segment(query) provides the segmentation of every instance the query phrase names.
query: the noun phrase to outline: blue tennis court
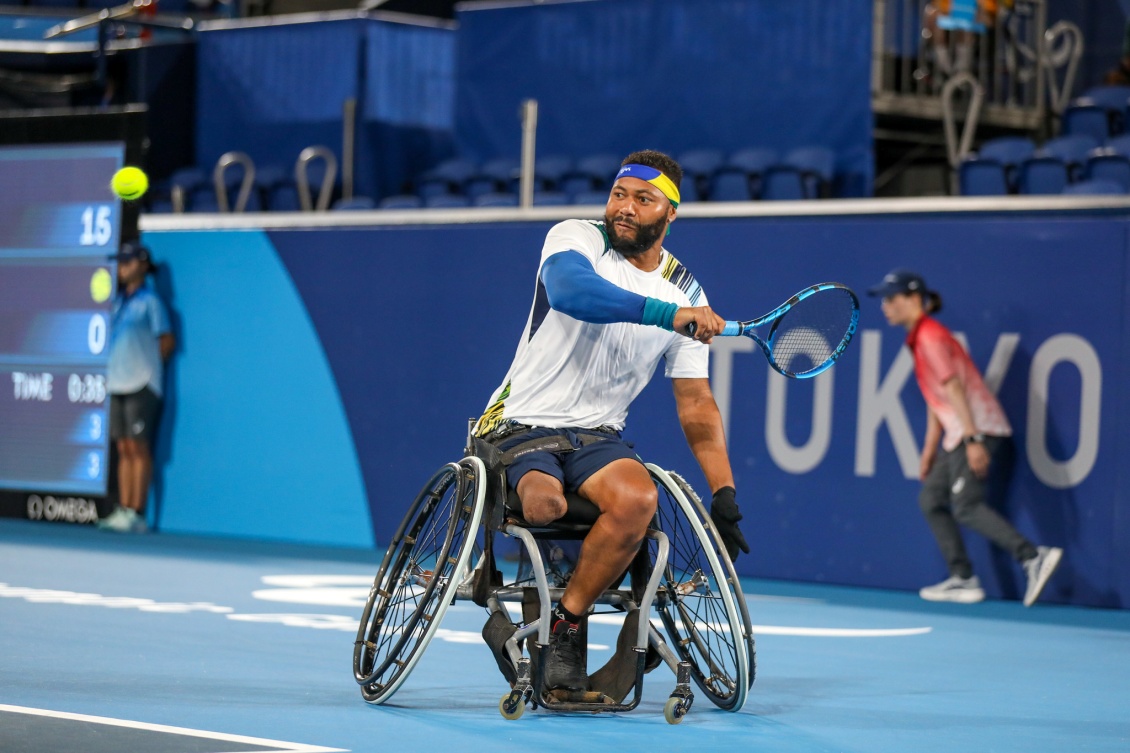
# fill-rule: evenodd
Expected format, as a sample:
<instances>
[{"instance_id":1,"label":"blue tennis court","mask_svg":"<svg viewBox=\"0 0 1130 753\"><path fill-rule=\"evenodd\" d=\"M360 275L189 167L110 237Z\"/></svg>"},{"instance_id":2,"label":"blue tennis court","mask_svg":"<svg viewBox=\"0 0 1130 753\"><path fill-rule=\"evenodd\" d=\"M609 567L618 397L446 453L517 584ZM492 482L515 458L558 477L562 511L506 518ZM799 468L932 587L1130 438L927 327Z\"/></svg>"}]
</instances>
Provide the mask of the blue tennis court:
<instances>
[{"instance_id":1,"label":"blue tennis court","mask_svg":"<svg viewBox=\"0 0 1130 753\"><path fill-rule=\"evenodd\" d=\"M497 702L507 687L480 635L485 610L456 602L420 664L389 704L375 708L364 703L351 676L351 656L357 621L378 562L378 553L166 535L126 537L80 527L0 519L0 750L10 753L74 750L149 753L221 753L225 751L349 751L546 749L581 744L589 751L650 749L667 744L724 750L875 753L947 751L1127 751L1130 740L1130 612L999 602L967 606L925 603L910 593L756 580L743 581L757 637L758 678L742 712L722 712L700 697L682 725L668 726L661 711L675 679L664 667L649 675L641 707L624 715L554 715L538 709L513 722L500 718ZM616 627L599 619L591 628L592 660L601 662L614 643Z\"/></svg>"}]
</instances>

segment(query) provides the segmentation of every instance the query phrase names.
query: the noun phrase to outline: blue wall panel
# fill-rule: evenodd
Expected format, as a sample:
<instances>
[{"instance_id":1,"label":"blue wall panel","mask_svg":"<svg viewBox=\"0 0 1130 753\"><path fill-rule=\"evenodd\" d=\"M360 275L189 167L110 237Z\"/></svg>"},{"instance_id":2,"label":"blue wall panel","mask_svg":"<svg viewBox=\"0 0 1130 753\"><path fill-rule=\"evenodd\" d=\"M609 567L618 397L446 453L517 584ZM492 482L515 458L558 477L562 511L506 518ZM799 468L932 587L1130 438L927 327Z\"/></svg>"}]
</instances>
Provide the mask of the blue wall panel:
<instances>
[{"instance_id":1,"label":"blue wall panel","mask_svg":"<svg viewBox=\"0 0 1130 753\"><path fill-rule=\"evenodd\" d=\"M811 145L831 146L839 156L841 172L851 176L842 189L846 195L869 195L872 181L870 87L871 1L829 2L822 0L687 0L621 0L617 2L584 2L478 9L468 4L459 11L456 129L462 149L473 157L518 156L521 135L517 112L523 99L539 100L538 143L539 153L580 156L601 152L624 154L636 149L655 148L674 153L706 147L730 151L754 145L782 150Z\"/></svg>"},{"instance_id":2,"label":"blue wall panel","mask_svg":"<svg viewBox=\"0 0 1130 753\"><path fill-rule=\"evenodd\" d=\"M224 535L342 546L370 547L373 540L365 489L347 419L321 345L285 268L263 232L246 231L222 233L167 232L155 237L155 256L163 265L157 282L173 311L178 348L168 373L167 399L156 448L155 498L161 531Z\"/></svg>"},{"instance_id":3,"label":"blue wall panel","mask_svg":"<svg viewBox=\"0 0 1130 753\"><path fill-rule=\"evenodd\" d=\"M716 309L732 319L760 315L803 286L826 279L842 280L862 292L895 265L916 267L947 300L940 319L966 337L974 361L991 374L1017 435L1018 461L1005 512L1036 542L1065 546L1068 560L1049 588L1048 600L1119 607L1130 604L1126 473L1119 458L1128 448L1127 344L1128 220L1104 215L954 216L773 219L679 219L667 244L704 285ZM200 233L197 247L209 248L220 239L237 256L243 238L255 241L255 264L282 260L315 330L341 396L370 505L375 541L387 541L411 497L433 468L458 456L469 418L478 415L509 364L531 303L539 249L550 222L269 232L273 253L267 255L257 234ZM739 559L740 572L779 578L913 589L943 577L944 566L917 507L917 461L926 415L901 345L905 333L887 326L874 299L864 298L861 333L839 366L814 381L790 383L771 374L759 353L734 348L743 341L720 341L713 351L712 378L724 410L751 555ZM700 490L705 485L680 434L667 381L660 374L633 405L626 434L645 458L684 472ZM1016 565L975 536L969 539L972 556L990 594L1016 596L1023 580ZM229 352L224 367L231 375L278 357L248 342L235 361ZM174 276L207 262L183 252L168 260ZM183 398L211 385L188 381L182 368L177 392ZM177 432L172 450L201 441L193 432ZM169 235L151 232L146 237L160 256ZM228 296L209 303L227 311ZM288 380L288 369L275 369L276 379Z\"/></svg>"}]
</instances>

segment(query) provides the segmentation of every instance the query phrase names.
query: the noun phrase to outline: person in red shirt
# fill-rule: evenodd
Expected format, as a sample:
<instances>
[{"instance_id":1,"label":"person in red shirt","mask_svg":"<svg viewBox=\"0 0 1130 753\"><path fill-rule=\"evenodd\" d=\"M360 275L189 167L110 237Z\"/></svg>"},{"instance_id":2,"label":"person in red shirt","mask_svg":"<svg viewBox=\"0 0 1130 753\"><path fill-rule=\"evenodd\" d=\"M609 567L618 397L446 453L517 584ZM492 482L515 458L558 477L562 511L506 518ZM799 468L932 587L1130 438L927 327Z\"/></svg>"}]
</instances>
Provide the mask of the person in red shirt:
<instances>
[{"instance_id":1,"label":"person in red shirt","mask_svg":"<svg viewBox=\"0 0 1130 753\"><path fill-rule=\"evenodd\" d=\"M920 596L926 600L971 603L982 601L985 595L962 541L959 524L976 531L1013 556L1022 565L1027 576L1024 606L1034 604L1062 558L1062 548L1035 546L992 508L988 500L999 501L1007 487L1008 459L1012 451L1012 429L999 402L987 386L966 351L947 328L929 315L941 311L941 296L927 288L922 276L903 268L887 274L881 283L868 291L870 296L882 297L882 311L889 324L908 329L907 345L913 354L917 381L927 406L927 428L920 464L921 491L918 502L946 561L951 576L938 584L920 589Z\"/></svg>"}]
</instances>

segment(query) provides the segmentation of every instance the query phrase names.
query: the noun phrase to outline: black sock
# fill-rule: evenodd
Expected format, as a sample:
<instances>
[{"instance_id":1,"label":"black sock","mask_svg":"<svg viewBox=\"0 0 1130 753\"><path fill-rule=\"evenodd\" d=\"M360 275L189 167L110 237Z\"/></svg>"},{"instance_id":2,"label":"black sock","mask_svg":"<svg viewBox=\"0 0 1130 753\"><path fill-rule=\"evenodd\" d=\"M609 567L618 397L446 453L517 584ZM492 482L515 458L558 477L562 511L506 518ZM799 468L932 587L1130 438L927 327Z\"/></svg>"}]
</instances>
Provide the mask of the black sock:
<instances>
[{"instance_id":1,"label":"black sock","mask_svg":"<svg viewBox=\"0 0 1130 753\"><path fill-rule=\"evenodd\" d=\"M550 621L554 624L559 620L563 620L568 623L576 625L581 622L581 617L568 610L560 603L552 609L552 615L553 619Z\"/></svg>"}]
</instances>

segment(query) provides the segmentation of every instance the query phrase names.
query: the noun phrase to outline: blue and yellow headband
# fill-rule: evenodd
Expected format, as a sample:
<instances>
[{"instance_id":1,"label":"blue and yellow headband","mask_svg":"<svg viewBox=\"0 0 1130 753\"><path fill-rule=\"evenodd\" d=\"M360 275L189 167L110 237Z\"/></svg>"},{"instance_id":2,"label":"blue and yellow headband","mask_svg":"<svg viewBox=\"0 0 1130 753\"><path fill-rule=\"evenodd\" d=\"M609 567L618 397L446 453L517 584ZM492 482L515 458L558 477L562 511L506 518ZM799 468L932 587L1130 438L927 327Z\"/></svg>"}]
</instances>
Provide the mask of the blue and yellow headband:
<instances>
[{"instance_id":1,"label":"blue and yellow headband","mask_svg":"<svg viewBox=\"0 0 1130 753\"><path fill-rule=\"evenodd\" d=\"M669 200L676 209L680 202L680 196L679 189L670 178L660 171L648 166L637 164L625 164L617 174L616 179L627 176L643 180L650 183L659 189Z\"/></svg>"}]
</instances>

